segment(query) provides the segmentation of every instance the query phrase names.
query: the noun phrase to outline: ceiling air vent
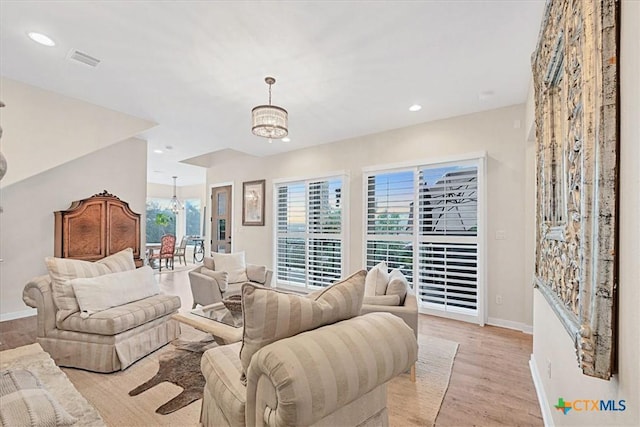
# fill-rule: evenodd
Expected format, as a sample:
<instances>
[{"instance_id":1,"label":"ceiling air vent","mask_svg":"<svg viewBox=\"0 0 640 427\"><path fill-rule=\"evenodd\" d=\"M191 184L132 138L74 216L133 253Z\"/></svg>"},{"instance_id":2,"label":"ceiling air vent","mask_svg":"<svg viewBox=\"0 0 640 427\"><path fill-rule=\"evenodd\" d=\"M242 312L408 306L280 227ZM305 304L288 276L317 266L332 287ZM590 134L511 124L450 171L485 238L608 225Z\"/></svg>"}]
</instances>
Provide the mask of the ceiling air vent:
<instances>
[{"instance_id":1,"label":"ceiling air vent","mask_svg":"<svg viewBox=\"0 0 640 427\"><path fill-rule=\"evenodd\" d=\"M100 62L100 60L80 51L76 50L71 50L69 53L68 58L82 63L88 65L92 67L96 67Z\"/></svg>"}]
</instances>

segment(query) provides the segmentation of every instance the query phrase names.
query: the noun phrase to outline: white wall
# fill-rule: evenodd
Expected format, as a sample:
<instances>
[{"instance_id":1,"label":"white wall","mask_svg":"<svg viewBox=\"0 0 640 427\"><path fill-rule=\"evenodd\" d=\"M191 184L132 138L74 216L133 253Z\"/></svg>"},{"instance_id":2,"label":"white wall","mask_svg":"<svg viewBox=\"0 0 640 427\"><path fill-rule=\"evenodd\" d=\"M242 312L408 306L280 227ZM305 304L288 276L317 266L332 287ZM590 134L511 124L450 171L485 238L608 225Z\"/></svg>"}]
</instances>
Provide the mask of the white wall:
<instances>
[{"instance_id":1,"label":"white wall","mask_svg":"<svg viewBox=\"0 0 640 427\"><path fill-rule=\"evenodd\" d=\"M506 322L509 326L525 327L532 324L530 304L524 294L530 291L530 282L524 281L524 155L525 149L524 104L485 112L433 122L308 148L263 158L249 156L234 158L207 170L207 186L230 182L234 184L234 217L233 236L234 250L246 250L248 262L273 265L273 179L300 178L340 171L349 173L349 228L350 236L347 240L349 262L348 271L355 271L363 266L363 236L362 167L412 161L428 162L447 157L487 151L488 213L487 217L488 234L487 249L488 259L489 319ZM266 179L266 218L264 227L241 227L241 195L242 181ZM496 230L506 230L507 240L494 240ZM495 298L499 293L503 298L503 305L495 305ZM257 145L267 141L256 140Z\"/></svg>"},{"instance_id":2,"label":"white wall","mask_svg":"<svg viewBox=\"0 0 640 427\"><path fill-rule=\"evenodd\" d=\"M555 425L621 425L640 426L640 318L638 306L640 302L640 227L637 219L640 208L640 65L640 33L638 23L640 19L640 2L628 0L622 2L621 24L620 83L621 104L620 113L620 175L619 270L618 293L619 302L618 321L618 372L609 382L585 376L578 368L572 341L540 292L536 290L534 298L534 348L532 368L538 375L541 381L537 386L547 400L541 406ZM582 412L570 411L566 416L553 407L561 396L566 401L580 399L627 400L627 409L622 412ZM552 368L550 378L547 370L549 362Z\"/></svg>"},{"instance_id":3,"label":"white wall","mask_svg":"<svg viewBox=\"0 0 640 427\"><path fill-rule=\"evenodd\" d=\"M1 149L8 161L8 172L0 183L0 187L4 187L102 148L134 136L155 126L153 122L128 115L2 77L0 81L0 98L7 105L0 110L0 119L4 132L1 143Z\"/></svg>"},{"instance_id":4,"label":"white wall","mask_svg":"<svg viewBox=\"0 0 640 427\"><path fill-rule=\"evenodd\" d=\"M0 257L3 261L0 265L0 320L18 317L29 308L22 302L22 289L29 279L46 273L44 257L53 256L54 244L54 211L67 209L72 201L86 198L105 190L128 202L134 212L142 214L144 219L146 192L146 171L147 145L145 141L137 139L128 139L3 188L1 192L1 204L4 211L0 216ZM144 233L142 233L142 245L144 245Z\"/></svg>"}]
</instances>

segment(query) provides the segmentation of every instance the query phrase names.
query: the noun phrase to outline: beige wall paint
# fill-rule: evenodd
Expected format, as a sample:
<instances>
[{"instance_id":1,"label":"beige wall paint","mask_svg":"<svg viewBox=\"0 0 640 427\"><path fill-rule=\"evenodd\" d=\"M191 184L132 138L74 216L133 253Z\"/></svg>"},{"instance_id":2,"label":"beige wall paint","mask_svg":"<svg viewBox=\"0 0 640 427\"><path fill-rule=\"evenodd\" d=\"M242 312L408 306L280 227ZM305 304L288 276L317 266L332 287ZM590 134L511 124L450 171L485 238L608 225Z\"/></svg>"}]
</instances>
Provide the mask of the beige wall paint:
<instances>
[{"instance_id":1,"label":"beige wall paint","mask_svg":"<svg viewBox=\"0 0 640 427\"><path fill-rule=\"evenodd\" d=\"M97 151L3 188L1 202L4 211L0 216L0 258L4 259L0 264L0 319L4 320L18 316L29 309L22 301L22 289L30 278L47 273L43 257L53 256L54 238L54 211L67 209L72 201L89 197L106 189L128 203L133 211L144 216L146 193L146 170L147 142L139 139L129 139ZM144 233L142 233L142 244L144 245Z\"/></svg>"},{"instance_id":2,"label":"beige wall paint","mask_svg":"<svg viewBox=\"0 0 640 427\"><path fill-rule=\"evenodd\" d=\"M572 341L540 292L536 290L534 298L534 350L532 362L540 377L542 390L546 398L542 406L550 414L555 425L615 425L640 426L640 316L638 308L640 301L640 227L637 222L640 209L640 128L638 121L640 114L640 32L637 24L640 20L640 2L629 0L622 2L621 25L620 80L621 105L620 112L620 194L619 251L618 372L609 382L584 376L578 368ZM578 399L627 400L627 409L623 412L582 412L570 411L566 416L552 407L561 396L567 401ZM551 378L546 370L551 363Z\"/></svg>"},{"instance_id":3,"label":"beige wall paint","mask_svg":"<svg viewBox=\"0 0 640 427\"><path fill-rule=\"evenodd\" d=\"M487 151L487 255L488 314L490 319L505 321L512 327L531 325L530 306L526 307L525 294L531 287L524 277L524 168L525 142L524 115L525 105L521 105L433 122L308 148L263 158L248 156L231 159L227 162L207 169L207 187L220 183L234 182L234 223L233 232L234 250L246 250L248 262L273 265L273 180L325 175L335 172L348 173L349 236L347 240L349 271L360 269L363 264L363 233L362 168L374 166L417 161L426 163L444 158ZM242 181L266 179L266 218L264 227L241 227L241 197ZM495 233L499 229L507 232L507 240L494 240ZM503 296L503 305L495 305L495 298L498 294ZM268 143L257 138L255 144Z\"/></svg>"},{"instance_id":4,"label":"beige wall paint","mask_svg":"<svg viewBox=\"0 0 640 427\"><path fill-rule=\"evenodd\" d=\"M136 135L155 126L153 122L128 115L2 77L0 81L0 98L7 105L0 110L0 122L4 131L1 143L1 149L8 161L8 172L0 183L0 187L5 187L22 180L92 152Z\"/></svg>"}]
</instances>

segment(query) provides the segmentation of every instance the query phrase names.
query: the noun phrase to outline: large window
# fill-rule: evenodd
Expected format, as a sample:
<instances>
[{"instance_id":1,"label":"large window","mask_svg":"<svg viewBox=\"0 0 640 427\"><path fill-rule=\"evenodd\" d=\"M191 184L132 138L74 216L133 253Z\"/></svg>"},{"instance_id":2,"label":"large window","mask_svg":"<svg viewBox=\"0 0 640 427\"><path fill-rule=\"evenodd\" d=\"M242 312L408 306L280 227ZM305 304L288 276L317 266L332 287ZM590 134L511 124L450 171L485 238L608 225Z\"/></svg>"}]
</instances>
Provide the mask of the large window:
<instances>
[{"instance_id":1,"label":"large window","mask_svg":"<svg viewBox=\"0 0 640 427\"><path fill-rule=\"evenodd\" d=\"M187 199L184 204L185 208L184 210L185 214L185 235L190 236L201 236L201 199Z\"/></svg>"},{"instance_id":2,"label":"large window","mask_svg":"<svg viewBox=\"0 0 640 427\"><path fill-rule=\"evenodd\" d=\"M160 243L161 237L165 234L176 234L176 218L174 213L169 209L170 199L152 198L148 198L146 204L146 243Z\"/></svg>"},{"instance_id":3,"label":"large window","mask_svg":"<svg viewBox=\"0 0 640 427\"><path fill-rule=\"evenodd\" d=\"M405 274L416 291L421 308L472 316L479 316L479 299L480 277L478 228L479 220L479 160L413 167L403 170L372 172L366 174L366 246L365 261L368 268L383 260L392 268L398 268Z\"/></svg>"},{"instance_id":4,"label":"large window","mask_svg":"<svg viewBox=\"0 0 640 427\"><path fill-rule=\"evenodd\" d=\"M277 222L276 227L276 276L278 284L316 288L328 286L341 277L343 269L343 210L342 203L343 179L339 177L322 179L292 182L276 184L275 189Z\"/></svg>"}]
</instances>

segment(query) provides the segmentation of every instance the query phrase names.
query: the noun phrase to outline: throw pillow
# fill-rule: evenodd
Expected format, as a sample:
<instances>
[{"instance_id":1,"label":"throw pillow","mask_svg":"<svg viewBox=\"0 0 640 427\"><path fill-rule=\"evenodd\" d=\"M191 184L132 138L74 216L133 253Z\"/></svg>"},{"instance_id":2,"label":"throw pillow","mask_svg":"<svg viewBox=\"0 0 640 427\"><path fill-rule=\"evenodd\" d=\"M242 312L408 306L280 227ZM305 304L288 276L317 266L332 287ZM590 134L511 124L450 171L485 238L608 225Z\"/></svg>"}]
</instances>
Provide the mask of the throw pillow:
<instances>
[{"instance_id":1,"label":"throw pillow","mask_svg":"<svg viewBox=\"0 0 640 427\"><path fill-rule=\"evenodd\" d=\"M45 260L52 282L52 294L54 302L57 308L56 317L57 322L61 322L70 315L80 310L70 280L77 278L89 278L103 275L111 273L108 266L101 263L97 263L71 259L47 257Z\"/></svg>"},{"instance_id":2,"label":"throw pillow","mask_svg":"<svg viewBox=\"0 0 640 427\"><path fill-rule=\"evenodd\" d=\"M400 298L399 305L404 305L404 303L409 287L408 281L402 272L398 269L394 269L390 274L390 278L389 283L386 290L386 295L396 295Z\"/></svg>"},{"instance_id":3,"label":"throw pillow","mask_svg":"<svg viewBox=\"0 0 640 427\"><path fill-rule=\"evenodd\" d=\"M133 259L133 251L130 247L117 253L104 258L98 261L93 262L64 258L45 257L45 262L50 276L52 280L52 294L54 302L57 308L56 316L56 320L60 322L73 313L79 311L79 307L72 287L69 281L76 278L86 278L95 277L111 273L124 271L135 270L135 263Z\"/></svg>"},{"instance_id":4,"label":"throw pillow","mask_svg":"<svg viewBox=\"0 0 640 427\"><path fill-rule=\"evenodd\" d=\"M200 270L200 273L212 278L216 283L218 287L221 292L225 292L228 287L228 273L225 271L215 271L203 266Z\"/></svg>"},{"instance_id":5,"label":"throw pillow","mask_svg":"<svg viewBox=\"0 0 640 427\"><path fill-rule=\"evenodd\" d=\"M246 269L247 276L248 280L254 282L264 284L266 287L271 285L265 283L266 279L266 274L267 270L265 265L261 266L251 264L247 264Z\"/></svg>"},{"instance_id":6,"label":"throw pillow","mask_svg":"<svg viewBox=\"0 0 640 427\"><path fill-rule=\"evenodd\" d=\"M213 260L216 271L225 271L229 273L228 281L230 284L249 281L248 280L246 272L245 255L244 251L240 252L227 254L212 252L211 256Z\"/></svg>"},{"instance_id":7,"label":"throw pillow","mask_svg":"<svg viewBox=\"0 0 640 427\"><path fill-rule=\"evenodd\" d=\"M400 297L397 295L377 295L375 296L365 296L363 300L363 304L372 305L397 306L400 305Z\"/></svg>"},{"instance_id":8,"label":"throw pillow","mask_svg":"<svg viewBox=\"0 0 640 427\"><path fill-rule=\"evenodd\" d=\"M275 341L296 335L299 333L360 315L362 303L366 270L361 270L327 288L312 299L302 295L283 292L246 282L242 287L242 296L244 323L243 342L240 354L244 374L250 363L252 356L261 348Z\"/></svg>"},{"instance_id":9,"label":"throw pillow","mask_svg":"<svg viewBox=\"0 0 640 427\"><path fill-rule=\"evenodd\" d=\"M371 269L366 275L365 286L365 295L368 296L380 295L384 295L389 281L389 277L388 268L386 262L382 261Z\"/></svg>"},{"instance_id":10,"label":"throw pillow","mask_svg":"<svg viewBox=\"0 0 640 427\"><path fill-rule=\"evenodd\" d=\"M153 270L148 265L139 269L104 275L92 278L78 278L70 280L72 286L81 311L81 318L88 318L91 314L159 294L159 287L153 275Z\"/></svg>"},{"instance_id":11,"label":"throw pillow","mask_svg":"<svg viewBox=\"0 0 640 427\"><path fill-rule=\"evenodd\" d=\"M8 426L65 426L75 424L77 419L70 415L44 387L33 373L27 370L16 369L0 371L0 414L0 424Z\"/></svg>"}]
</instances>

